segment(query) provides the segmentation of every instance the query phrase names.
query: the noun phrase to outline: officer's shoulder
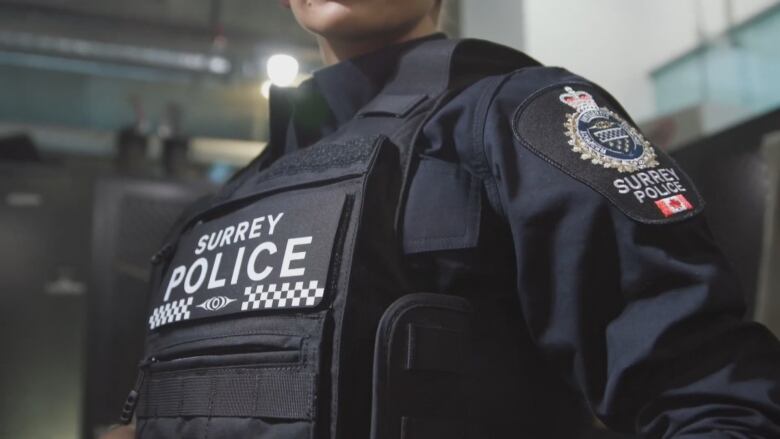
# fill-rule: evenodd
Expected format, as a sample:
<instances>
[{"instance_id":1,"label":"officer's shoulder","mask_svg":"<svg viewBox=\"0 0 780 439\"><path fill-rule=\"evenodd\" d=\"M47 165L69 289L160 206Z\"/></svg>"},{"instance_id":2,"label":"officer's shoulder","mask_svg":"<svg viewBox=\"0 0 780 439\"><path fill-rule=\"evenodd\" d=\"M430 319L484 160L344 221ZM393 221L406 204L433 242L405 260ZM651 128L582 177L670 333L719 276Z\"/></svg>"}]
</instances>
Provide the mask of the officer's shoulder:
<instances>
[{"instance_id":1,"label":"officer's shoulder","mask_svg":"<svg viewBox=\"0 0 780 439\"><path fill-rule=\"evenodd\" d=\"M635 123L617 101L605 90L587 79L559 68L533 67L516 71L505 76L494 92L488 116L497 120L491 126L500 128L491 137L503 147L519 147L531 152L550 168L554 175L566 176L588 187L610 202L627 216L642 223L659 224L684 220L696 215L703 209L704 203L694 185L672 158L645 138ZM512 138L512 142L505 142L506 137Z\"/></svg>"},{"instance_id":2,"label":"officer's shoulder","mask_svg":"<svg viewBox=\"0 0 780 439\"><path fill-rule=\"evenodd\" d=\"M516 69L505 73L489 75L474 83L461 92L457 99L482 108L487 112L487 118L510 118L516 115L519 109L528 105L547 91L557 89L563 89L567 86L583 87L587 88L604 100L624 117L629 117L617 101L606 90L584 77L571 72L561 67L534 65Z\"/></svg>"},{"instance_id":3,"label":"officer's shoulder","mask_svg":"<svg viewBox=\"0 0 780 439\"><path fill-rule=\"evenodd\" d=\"M562 89L568 86L573 87L587 88L616 107L620 107L619 103L604 89L594 82L582 76L561 67L539 65L520 68L503 74L487 78L493 82L493 88L490 92L491 108L499 116L504 115L513 116L521 106L529 104L538 99L549 90ZM618 109L623 112L622 108Z\"/></svg>"}]
</instances>

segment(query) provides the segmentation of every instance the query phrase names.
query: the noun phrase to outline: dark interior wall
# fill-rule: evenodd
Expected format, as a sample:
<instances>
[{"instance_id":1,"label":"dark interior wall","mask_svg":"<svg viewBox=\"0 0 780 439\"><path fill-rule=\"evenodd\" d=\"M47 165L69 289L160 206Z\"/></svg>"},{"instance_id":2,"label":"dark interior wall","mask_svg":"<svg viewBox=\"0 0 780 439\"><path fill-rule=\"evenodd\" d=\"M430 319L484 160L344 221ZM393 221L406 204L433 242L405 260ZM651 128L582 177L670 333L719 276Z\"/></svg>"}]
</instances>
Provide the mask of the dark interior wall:
<instances>
[{"instance_id":1,"label":"dark interior wall","mask_svg":"<svg viewBox=\"0 0 780 439\"><path fill-rule=\"evenodd\" d=\"M87 381L84 402L84 418L83 439L93 439L108 426L117 422L125 398L134 385L138 364L142 357L143 340L146 330L148 283L150 272L150 257L160 249L165 236L184 208L213 187L192 183L188 184L157 180L112 177L100 179L96 184L94 210L92 281L93 294L89 296L87 310L88 344L86 366Z\"/></svg>"},{"instance_id":2,"label":"dark interior wall","mask_svg":"<svg viewBox=\"0 0 780 439\"><path fill-rule=\"evenodd\" d=\"M765 135L780 130L780 109L712 136L699 140L676 151L673 156L692 178L707 203L705 214L715 236L740 279L749 307L749 317L753 314L757 289L757 281L763 238L764 213L766 206L767 183L766 163L760 149Z\"/></svg>"},{"instance_id":3,"label":"dark interior wall","mask_svg":"<svg viewBox=\"0 0 780 439\"><path fill-rule=\"evenodd\" d=\"M71 173L60 167L0 163L0 299L0 390L0 438L21 438L76 437L78 431L85 349L84 338L86 318L85 308L89 273L90 213L91 193L89 179L82 174Z\"/></svg>"},{"instance_id":4,"label":"dark interior wall","mask_svg":"<svg viewBox=\"0 0 780 439\"><path fill-rule=\"evenodd\" d=\"M44 163L0 162L0 368L0 438L60 438L64 439L93 438L99 427L115 423L124 399L135 377L135 366L140 358L143 340L149 258L159 247L163 236L185 205L212 187L204 184L167 181L158 179L109 177L116 174L108 163L80 161L76 163L61 161Z\"/></svg>"}]
</instances>

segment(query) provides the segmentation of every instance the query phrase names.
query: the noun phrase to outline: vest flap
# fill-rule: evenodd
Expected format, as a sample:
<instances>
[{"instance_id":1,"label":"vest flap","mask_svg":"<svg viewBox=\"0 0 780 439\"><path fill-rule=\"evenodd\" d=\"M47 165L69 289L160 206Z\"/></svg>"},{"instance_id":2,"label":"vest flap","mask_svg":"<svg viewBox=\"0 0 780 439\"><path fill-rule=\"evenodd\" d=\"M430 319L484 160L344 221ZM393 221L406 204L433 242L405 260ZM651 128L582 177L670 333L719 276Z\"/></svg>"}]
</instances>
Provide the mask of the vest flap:
<instances>
[{"instance_id":1,"label":"vest flap","mask_svg":"<svg viewBox=\"0 0 780 439\"><path fill-rule=\"evenodd\" d=\"M462 249L476 246L479 236L481 204L481 188L479 180L455 164L433 159L422 159L411 181L403 224L403 248L406 253L416 253L430 251Z\"/></svg>"},{"instance_id":2,"label":"vest flap","mask_svg":"<svg viewBox=\"0 0 780 439\"><path fill-rule=\"evenodd\" d=\"M379 116L383 116L404 117L426 99L428 95L422 94L381 94L368 104L359 112L358 117Z\"/></svg>"}]
</instances>

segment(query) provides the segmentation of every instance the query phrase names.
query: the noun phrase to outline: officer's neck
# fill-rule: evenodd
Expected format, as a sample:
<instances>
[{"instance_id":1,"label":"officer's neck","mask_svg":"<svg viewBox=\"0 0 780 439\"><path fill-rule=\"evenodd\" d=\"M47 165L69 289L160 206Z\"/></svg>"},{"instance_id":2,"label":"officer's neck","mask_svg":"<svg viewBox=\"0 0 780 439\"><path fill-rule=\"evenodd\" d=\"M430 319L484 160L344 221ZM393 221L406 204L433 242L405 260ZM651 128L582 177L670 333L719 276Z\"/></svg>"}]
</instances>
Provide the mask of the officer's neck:
<instances>
[{"instance_id":1,"label":"officer's neck","mask_svg":"<svg viewBox=\"0 0 780 439\"><path fill-rule=\"evenodd\" d=\"M410 29L402 32L385 33L358 38L341 39L337 38L328 38L321 36L317 36L321 57L326 65L332 65L340 62L376 51L385 47L428 36L438 32L435 22L431 18L426 18Z\"/></svg>"}]
</instances>

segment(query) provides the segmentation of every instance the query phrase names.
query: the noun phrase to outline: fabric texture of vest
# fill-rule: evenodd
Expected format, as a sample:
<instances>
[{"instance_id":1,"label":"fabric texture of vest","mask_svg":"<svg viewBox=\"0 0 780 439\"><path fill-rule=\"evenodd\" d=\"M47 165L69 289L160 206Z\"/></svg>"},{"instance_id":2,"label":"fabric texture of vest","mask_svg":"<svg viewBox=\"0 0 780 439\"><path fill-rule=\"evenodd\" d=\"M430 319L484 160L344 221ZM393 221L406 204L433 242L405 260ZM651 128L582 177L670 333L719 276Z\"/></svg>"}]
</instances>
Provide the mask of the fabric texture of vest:
<instances>
[{"instance_id":1,"label":"fabric texture of vest","mask_svg":"<svg viewBox=\"0 0 780 439\"><path fill-rule=\"evenodd\" d=\"M503 330L490 304L475 304L460 297L420 293L406 274L399 233L408 178L414 167L414 146L424 123L441 105L463 88L484 77L537 64L517 51L477 40L434 40L421 44L402 56L394 79L350 121L333 134L305 149L251 165L215 196L197 205L185 214L154 263L147 343L136 389L130 395L123 414L126 422L136 413L138 438L261 438L265 439L342 438L400 439L512 437L513 401L526 397L511 378L511 356L512 335Z\"/></svg>"}]
</instances>

